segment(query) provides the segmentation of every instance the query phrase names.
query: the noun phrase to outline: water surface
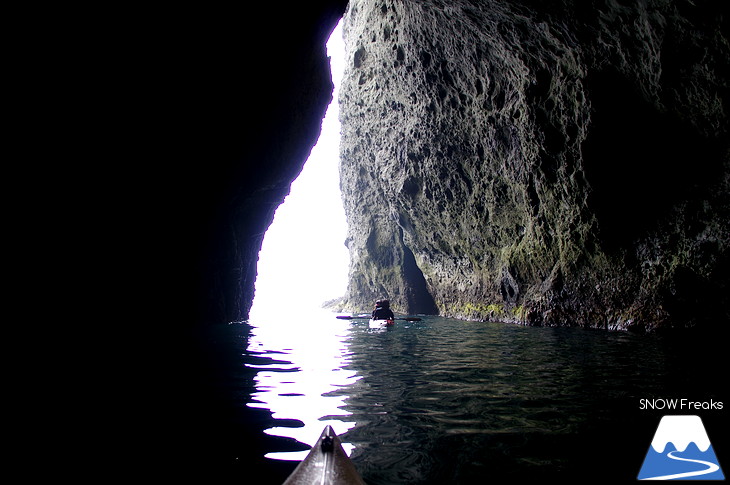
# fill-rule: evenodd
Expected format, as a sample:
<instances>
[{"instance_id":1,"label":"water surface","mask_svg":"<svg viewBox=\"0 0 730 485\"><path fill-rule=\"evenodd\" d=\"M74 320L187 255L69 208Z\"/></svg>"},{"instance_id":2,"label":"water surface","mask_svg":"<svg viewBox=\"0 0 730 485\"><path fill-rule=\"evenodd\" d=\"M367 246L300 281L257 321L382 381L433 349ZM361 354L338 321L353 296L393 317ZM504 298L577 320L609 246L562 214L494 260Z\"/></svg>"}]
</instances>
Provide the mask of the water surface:
<instances>
[{"instance_id":1,"label":"water surface","mask_svg":"<svg viewBox=\"0 0 730 485\"><path fill-rule=\"evenodd\" d=\"M640 398L683 396L695 399L721 399L724 388L706 372L699 374L696 360L676 355L683 342L668 343L659 338L571 328L538 328L496 323L478 323L426 316L420 322L400 322L388 330L369 330L366 320L342 321L327 313L312 312L305 318L284 318L266 322L253 321L247 351L250 368L256 370L256 389L246 406L269 410L276 422L263 433L303 444L290 450L272 449L265 454L269 460L301 460L327 423L333 425L365 480L371 484L410 483L484 483L498 479L542 479L548 477L577 480L598 476L634 481L662 411L639 410ZM282 461L282 467L292 466L292 461Z\"/></svg>"}]
</instances>

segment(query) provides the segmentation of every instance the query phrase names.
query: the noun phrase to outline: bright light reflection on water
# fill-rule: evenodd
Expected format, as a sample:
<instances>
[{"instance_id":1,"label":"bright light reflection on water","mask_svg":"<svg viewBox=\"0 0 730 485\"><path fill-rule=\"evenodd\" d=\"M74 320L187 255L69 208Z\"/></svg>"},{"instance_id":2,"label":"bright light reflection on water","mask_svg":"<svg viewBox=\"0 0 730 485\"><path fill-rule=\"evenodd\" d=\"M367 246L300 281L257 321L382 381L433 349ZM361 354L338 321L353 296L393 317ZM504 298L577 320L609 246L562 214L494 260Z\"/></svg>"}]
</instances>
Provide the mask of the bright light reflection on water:
<instances>
[{"instance_id":1,"label":"bright light reflection on water","mask_svg":"<svg viewBox=\"0 0 730 485\"><path fill-rule=\"evenodd\" d=\"M354 373L345 369L350 360L350 353L346 342L349 334L349 322L335 319L333 313L319 309L303 311L289 317L279 314L273 319L250 319L252 330L248 351L262 358L262 363L248 366L258 370L256 378L256 390L248 406L269 409L275 419L297 420L303 422L303 427L276 427L265 430L267 434L293 438L302 443L314 445L325 426L330 424L339 436L354 427L355 423L347 420L350 413L342 410L346 396L329 396L330 392L352 384L360 378ZM309 451L288 453L268 453L267 458L287 460L302 460ZM353 447L350 443L343 443L346 452L350 453Z\"/></svg>"},{"instance_id":2,"label":"bright light reflection on water","mask_svg":"<svg viewBox=\"0 0 730 485\"><path fill-rule=\"evenodd\" d=\"M258 370L255 393L249 407L270 409L275 419L299 420L303 427L277 427L266 430L267 434L293 438L302 443L313 445L328 423L339 436L355 425L347 420L348 413L342 410L345 397L326 395L359 379L353 373L344 369L350 358L346 343L350 322L335 319L333 313L320 309L322 303L345 293L350 254L344 245L347 229L339 188L339 147L340 131L337 102L332 102L324 119L320 137L300 175L292 184L290 194L277 210L272 224L265 235L257 266L256 293L249 321L252 331L248 352L261 358L259 364L248 366ZM342 26L338 25L327 44L335 89L332 97L336 100L344 66L344 47L342 39ZM273 459L300 460L306 457L307 451L294 453L270 453L265 456ZM349 454L353 446L343 442L343 446Z\"/></svg>"}]
</instances>

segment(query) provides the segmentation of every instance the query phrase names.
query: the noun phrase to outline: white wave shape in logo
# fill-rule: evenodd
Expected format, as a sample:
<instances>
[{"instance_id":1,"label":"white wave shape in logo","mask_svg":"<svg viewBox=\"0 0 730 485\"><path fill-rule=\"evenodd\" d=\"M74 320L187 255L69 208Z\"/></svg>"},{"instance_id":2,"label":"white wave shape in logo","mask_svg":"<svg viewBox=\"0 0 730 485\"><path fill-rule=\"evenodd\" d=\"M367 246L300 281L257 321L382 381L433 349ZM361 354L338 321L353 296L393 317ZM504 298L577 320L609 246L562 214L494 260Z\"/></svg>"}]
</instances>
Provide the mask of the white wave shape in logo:
<instances>
[{"instance_id":1,"label":"white wave shape in logo","mask_svg":"<svg viewBox=\"0 0 730 485\"><path fill-rule=\"evenodd\" d=\"M695 415L669 415L662 418L652 441L651 445L657 453L663 453L666 446L671 441L679 452L684 451L690 443L694 442L701 451L705 452L711 444L700 417Z\"/></svg>"}]
</instances>

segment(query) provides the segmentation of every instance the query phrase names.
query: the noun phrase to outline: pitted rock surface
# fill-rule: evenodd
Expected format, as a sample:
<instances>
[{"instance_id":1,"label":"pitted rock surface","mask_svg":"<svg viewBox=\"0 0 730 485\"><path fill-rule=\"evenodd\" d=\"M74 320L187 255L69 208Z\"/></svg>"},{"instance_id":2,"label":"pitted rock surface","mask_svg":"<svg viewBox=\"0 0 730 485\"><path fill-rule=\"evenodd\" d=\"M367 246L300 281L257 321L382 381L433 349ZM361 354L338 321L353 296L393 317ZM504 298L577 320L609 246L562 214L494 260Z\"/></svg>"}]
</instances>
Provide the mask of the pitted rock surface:
<instances>
[{"instance_id":1,"label":"pitted rock surface","mask_svg":"<svg viewBox=\"0 0 730 485\"><path fill-rule=\"evenodd\" d=\"M728 183L728 66L727 11L720 3L591 1L454 1L352 0L344 24L348 63L341 93L341 183L349 227L350 284L341 308L363 311L378 297L389 297L395 309L406 313L437 313L458 318L621 329L690 326L727 315L729 222Z\"/></svg>"}]
</instances>

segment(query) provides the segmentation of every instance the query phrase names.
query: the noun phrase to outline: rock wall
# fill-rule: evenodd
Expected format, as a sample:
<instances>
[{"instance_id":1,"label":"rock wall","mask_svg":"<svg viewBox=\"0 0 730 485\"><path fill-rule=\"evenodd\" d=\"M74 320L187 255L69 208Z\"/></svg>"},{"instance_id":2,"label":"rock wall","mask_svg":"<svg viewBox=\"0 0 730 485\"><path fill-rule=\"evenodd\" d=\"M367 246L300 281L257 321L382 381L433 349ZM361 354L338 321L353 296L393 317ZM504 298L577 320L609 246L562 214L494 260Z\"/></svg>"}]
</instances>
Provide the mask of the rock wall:
<instances>
[{"instance_id":1,"label":"rock wall","mask_svg":"<svg viewBox=\"0 0 730 485\"><path fill-rule=\"evenodd\" d=\"M569 1L491 0L455 1L352 0L344 24L348 63L341 93L341 183L349 227L350 281L343 307L366 311L376 297L389 296L396 310L407 313L436 313L457 318L622 329L655 329L693 326L728 318L730 219L728 118L730 55L726 2L583 0Z\"/></svg>"}]
</instances>

